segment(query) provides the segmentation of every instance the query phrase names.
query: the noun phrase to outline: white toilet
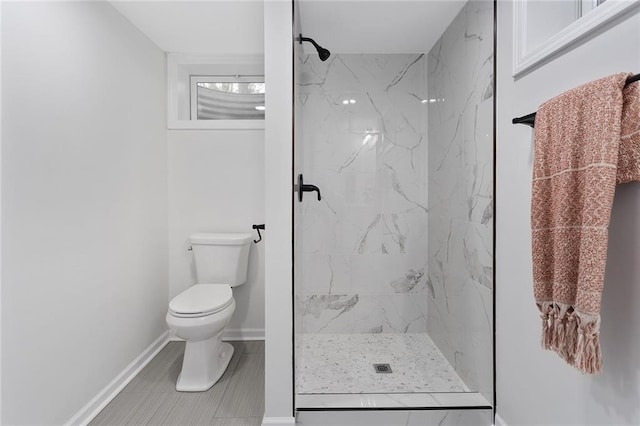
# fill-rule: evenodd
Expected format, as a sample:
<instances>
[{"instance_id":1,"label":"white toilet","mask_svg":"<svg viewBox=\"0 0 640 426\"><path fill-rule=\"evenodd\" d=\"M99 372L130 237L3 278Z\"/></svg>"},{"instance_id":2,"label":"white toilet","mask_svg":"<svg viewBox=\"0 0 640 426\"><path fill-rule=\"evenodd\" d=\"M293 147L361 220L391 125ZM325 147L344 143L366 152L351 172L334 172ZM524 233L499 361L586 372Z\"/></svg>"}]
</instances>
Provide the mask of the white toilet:
<instances>
[{"instance_id":1,"label":"white toilet","mask_svg":"<svg viewBox=\"0 0 640 426\"><path fill-rule=\"evenodd\" d=\"M182 369L176 384L176 390L191 392L206 391L217 382L224 373L233 354L233 346L221 341L221 336L235 309L232 287L241 285L246 281L249 251L252 238L252 234L197 233L190 237L196 272L196 284L179 294L170 301L166 320L169 327L174 331L175 335L186 340Z\"/></svg>"}]
</instances>

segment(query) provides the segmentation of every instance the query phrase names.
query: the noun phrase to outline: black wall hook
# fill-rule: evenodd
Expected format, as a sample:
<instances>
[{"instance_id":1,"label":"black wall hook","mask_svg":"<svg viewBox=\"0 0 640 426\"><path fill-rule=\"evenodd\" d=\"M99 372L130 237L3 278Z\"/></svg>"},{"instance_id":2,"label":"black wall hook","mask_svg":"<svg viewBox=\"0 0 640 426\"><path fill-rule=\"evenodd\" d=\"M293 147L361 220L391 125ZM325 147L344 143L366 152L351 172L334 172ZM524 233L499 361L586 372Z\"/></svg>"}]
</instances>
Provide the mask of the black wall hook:
<instances>
[{"instance_id":1,"label":"black wall hook","mask_svg":"<svg viewBox=\"0 0 640 426\"><path fill-rule=\"evenodd\" d=\"M262 235L261 237L260 229L265 230L265 224L253 224L251 228L257 230L259 238L258 240L254 240L254 243L259 243L262 239Z\"/></svg>"}]
</instances>

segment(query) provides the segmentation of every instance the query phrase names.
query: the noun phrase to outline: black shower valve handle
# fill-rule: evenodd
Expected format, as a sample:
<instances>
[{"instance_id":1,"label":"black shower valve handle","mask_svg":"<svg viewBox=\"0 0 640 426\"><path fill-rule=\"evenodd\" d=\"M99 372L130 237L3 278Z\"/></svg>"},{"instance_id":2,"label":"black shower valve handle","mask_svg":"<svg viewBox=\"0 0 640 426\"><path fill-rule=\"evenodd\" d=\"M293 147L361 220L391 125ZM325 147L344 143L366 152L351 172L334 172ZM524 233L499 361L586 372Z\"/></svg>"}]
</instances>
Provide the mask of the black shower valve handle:
<instances>
[{"instance_id":1,"label":"black shower valve handle","mask_svg":"<svg viewBox=\"0 0 640 426\"><path fill-rule=\"evenodd\" d=\"M313 191L317 192L317 200L320 201L321 201L321 196L320 189L315 185L309 184L306 184L302 185L302 191L300 192L313 192Z\"/></svg>"},{"instance_id":2,"label":"black shower valve handle","mask_svg":"<svg viewBox=\"0 0 640 426\"><path fill-rule=\"evenodd\" d=\"M303 197L303 192L311 192L315 191L317 194L317 200L321 202L321 194L320 190L316 185L308 184L304 184L303 175L299 173L297 181L297 185L294 186L294 191L298 192L298 201L302 203Z\"/></svg>"}]
</instances>

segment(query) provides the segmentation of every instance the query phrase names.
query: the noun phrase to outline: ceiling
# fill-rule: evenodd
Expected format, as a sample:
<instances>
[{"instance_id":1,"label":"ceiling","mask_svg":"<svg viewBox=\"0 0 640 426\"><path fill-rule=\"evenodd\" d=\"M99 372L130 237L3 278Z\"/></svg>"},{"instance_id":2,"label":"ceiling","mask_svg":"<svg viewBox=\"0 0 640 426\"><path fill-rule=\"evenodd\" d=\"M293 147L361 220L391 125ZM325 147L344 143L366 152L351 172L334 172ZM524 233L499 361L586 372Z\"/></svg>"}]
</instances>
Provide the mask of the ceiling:
<instances>
[{"instance_id":1,"label":"ceiling","mask_svg":"<svg viewBox=\"0 0 640 426\"><path fill-rule=\"evenodd\" d=\"M428 52L466 2L457 0L408 0L299 0L299 18L303 35L311 37L334 53L405 53ZM211 0L207 1L111 1L112 5L165 52L200 53L223 55L246 54L264 54L263 22L264 16L263 2L252 0Z\"/></svg>"},{"instance_id":2,"label":"ceiling","mask_svg":"<svg viewBox=\"0 0 640 426\"><path fill-rule=\"evenodd\" d=\"M222 55L247 54L260 54L264 52L263 2L242 0L228 1L212 0L214 1L111 1L112 5L134 25L164 51L178 53L202 53Z\"/></svg>"},{"instance_id":3,"label":"ceiling","mask_svg":"<svg viewBox=\"0 0 640 426\"><path fill-rule=\"evenodd\" d=\"M396 0L356 0L346 1L324 0L300 0L300 22L303 35L311 37L324 47L335 53L411 53L428 52L448 26L466 2L454 0L439 1L427 0L400 1Z\"/></svg>"}]
</instances>

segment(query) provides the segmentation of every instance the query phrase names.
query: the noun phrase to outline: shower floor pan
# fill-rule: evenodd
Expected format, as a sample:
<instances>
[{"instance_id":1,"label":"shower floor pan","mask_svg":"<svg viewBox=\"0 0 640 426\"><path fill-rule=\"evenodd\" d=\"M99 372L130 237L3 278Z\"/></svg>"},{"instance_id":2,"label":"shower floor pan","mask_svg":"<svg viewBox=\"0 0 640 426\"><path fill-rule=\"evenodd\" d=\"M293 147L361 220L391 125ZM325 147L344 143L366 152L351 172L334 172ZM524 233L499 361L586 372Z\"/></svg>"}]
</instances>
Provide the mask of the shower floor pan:
<instances>
[{"instance_id":1,"label":"shower floor pan","mask_svg":"<svg viewBox=\"0 0 640 426\"><path fill-rule=\"evenodd\" d=\"M348 408L365 408L457 407L490 408L490 404L480 393L470 391L427 334L421 333L401 334L303 334L296 345L296 357L298 361L296 368L296 405L297 409ZM378 373L375 368L376 364L389 364L392 373Z\"/></svg>"}]
</instances>

